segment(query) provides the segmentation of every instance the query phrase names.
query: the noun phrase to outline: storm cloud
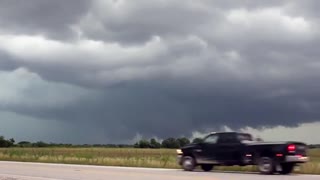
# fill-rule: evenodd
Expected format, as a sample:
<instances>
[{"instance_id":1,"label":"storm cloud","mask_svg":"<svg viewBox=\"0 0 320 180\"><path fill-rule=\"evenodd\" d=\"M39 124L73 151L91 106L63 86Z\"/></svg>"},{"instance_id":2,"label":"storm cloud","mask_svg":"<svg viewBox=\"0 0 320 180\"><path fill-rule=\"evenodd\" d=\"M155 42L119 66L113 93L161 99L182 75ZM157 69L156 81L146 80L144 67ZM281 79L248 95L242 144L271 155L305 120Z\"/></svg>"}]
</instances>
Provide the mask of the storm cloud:
<instances>
[{"instance_id":1,"label":"storm cloud","mask_svg":"<svg viewBox=\"0 0 320 180\"><path fill-rule=\"evenodd\" d=\"M20 124L32 124L37 127L42 128L49 124L55 129L45 136L46 140L83 143L130 142L137 134L146 137L192 136L192 132L204 132L218 130L225 126L238 130L248 127L253 128L294 127L304 123L320 122L320 91L319 83L320 71L319 55L320 35L318 30L320 24L316 1L250 1L239 3L232 1L180 1L120 0L64 1L32 0L27 2L15 0L1 0L0 8L0 119L12 118L11 123L3 119L3 127L9 127L4 131L15 136L24 136ZM44 136L45 131L38 131L29 139L38 139Z\"/></svg>"}]
</instances>

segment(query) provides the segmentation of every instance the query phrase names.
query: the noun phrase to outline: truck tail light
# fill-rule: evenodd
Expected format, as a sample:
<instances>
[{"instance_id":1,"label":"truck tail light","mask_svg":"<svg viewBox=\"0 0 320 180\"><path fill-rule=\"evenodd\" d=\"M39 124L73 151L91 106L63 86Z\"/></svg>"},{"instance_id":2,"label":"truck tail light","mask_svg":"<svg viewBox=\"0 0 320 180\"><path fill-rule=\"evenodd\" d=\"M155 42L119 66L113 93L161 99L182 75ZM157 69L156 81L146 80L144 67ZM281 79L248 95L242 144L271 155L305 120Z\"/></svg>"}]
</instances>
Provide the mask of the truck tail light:
<instances>
[{"instance_id":1,"label":"truck tail light","mask_svg":"<svg viewBox=\"0 0 320 180\"><path fill-rule=\"evenodd\" d=\"M289 152L294 152L296 150L296 146L292 144L293 145L289 145L287 148Z\"/></svg>"}]
</instances>

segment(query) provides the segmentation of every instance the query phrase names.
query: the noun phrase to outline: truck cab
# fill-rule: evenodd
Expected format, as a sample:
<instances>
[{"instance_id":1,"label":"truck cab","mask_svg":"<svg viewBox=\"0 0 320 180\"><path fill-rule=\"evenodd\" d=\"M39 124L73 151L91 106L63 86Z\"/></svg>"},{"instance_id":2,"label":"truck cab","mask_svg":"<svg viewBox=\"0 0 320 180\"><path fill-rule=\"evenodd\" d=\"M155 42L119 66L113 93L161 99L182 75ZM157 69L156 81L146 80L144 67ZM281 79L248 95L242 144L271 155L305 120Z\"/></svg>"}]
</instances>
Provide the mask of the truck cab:
<instances>
[{"instance_id":1,"label":"truck cab","mask_svg":"<svg viewBox=\"0 0 320 180\"><path fill-rule=\"evenodd\" d=\"M182 148L177 150L178 163L182 166L184 170L191 171L197 166L200 166L204 171L208 171L212 170L214 166L228 166L237 165L241 166L250 165L257 165L260 172L264 174L272 174L275 172L279 172L282 174L287 174L291 173L295 165L307 162L308 158L306 154L307 146L301 142L262 142L254 141L251 135L247 133L229 132L222 132L218 133L211 133L203 138L201 143L190 144Z\"/></svg>"}]
</instances>

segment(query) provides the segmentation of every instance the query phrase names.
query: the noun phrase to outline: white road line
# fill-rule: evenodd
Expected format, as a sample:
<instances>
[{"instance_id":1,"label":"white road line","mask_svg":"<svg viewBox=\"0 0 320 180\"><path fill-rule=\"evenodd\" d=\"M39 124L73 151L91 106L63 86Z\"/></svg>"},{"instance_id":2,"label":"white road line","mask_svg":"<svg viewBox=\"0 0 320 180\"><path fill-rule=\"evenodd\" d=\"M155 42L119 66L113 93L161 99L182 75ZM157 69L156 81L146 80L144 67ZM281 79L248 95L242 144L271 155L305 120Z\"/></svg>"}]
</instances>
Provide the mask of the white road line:
<instances>
[{"instance_id":1,"label":"white road line","mask_svg":"<svg viewBox=\"0 0 320 180\"><path fill-rule=\"evenodd\" d=\"M16 164L27 165L33 165L50 166L68 167L75 167L92 168L100 168L104 169L106 168L111 169L115 169L132 170L144 170L161 171L176 171L181 169L175 169L157 168L153 168L135 167L117 166L108 166L100 165L102 166L96 165L90 165L72 164L68 164L54 163L50 163L32 162L27 162L9 161L0 161L0 163Z\"/></svg>"}]
</instances>

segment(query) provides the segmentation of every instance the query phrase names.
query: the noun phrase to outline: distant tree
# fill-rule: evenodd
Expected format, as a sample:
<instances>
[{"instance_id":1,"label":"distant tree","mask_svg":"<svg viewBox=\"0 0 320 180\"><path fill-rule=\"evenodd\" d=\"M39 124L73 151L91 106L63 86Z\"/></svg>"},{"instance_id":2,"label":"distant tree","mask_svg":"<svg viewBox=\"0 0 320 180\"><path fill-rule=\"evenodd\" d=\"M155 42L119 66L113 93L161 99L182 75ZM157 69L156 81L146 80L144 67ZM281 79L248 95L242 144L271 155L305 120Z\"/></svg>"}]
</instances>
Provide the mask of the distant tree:
<instances>
[{"instance_id":1,"label":"distant tree","mask_svg":"<svg viewBox=\"0 0 320 180\"><path fill-rule=\"evenodd\" d=\"M182 147L188 144L190 144L190 140L188 138L184 137L180 138L177 139L177 140L179 144L179 147Z\"/></svg>"},{"instance_id":2,"label":"distant tree","mask_svg":"<svg viewBox=\"0 0 320 180\"><path fill-rule=\"evenodd\" d=\"M6 140L4 136L0 136L0 147L10 147L14 146L14 142L15 142L13 138L12 138L8 140Z\"/></svg>"},{"instance_id":3,"label":"distant tree","mask_svg":"<svg viewBox=\"0 0 320 180\"><path fill-rule=\"evenodd\" d=\"M168 138L164 140L163 139L162 146L164 148L179 148L180 146L179 142L174 138L170 137L171 138Z\"/></svg>"},{"instance_id":4,"label":"distant tree","mask_svg":"<svg viewBox=\"0 0 320 180\"><path fill-rule=\"evenodd\" d=\"M152 138L150 141L150 147L153 148L161 148L161 144L160 143L155 140L157 139Z\"/></svg>"},{"instance_id":5,"label":"distant tree","mask_svg":"<svg viewBox=\"0 0 320 180\"><path fill-rule=\"evenodd\" d=\"M134 145L135 148L150 148L150 144L149 141L142 139L144 140L141 140Z\"/></svg>"},{"instance_id":6,"label":"distant tree","mask_svg":"<svg viewBox=\"0 0 320 180\"><path fill-rule=\"evenodd\" d=\"M0 147L8 147L9 143L8 145L8 141L5 140L4 136L0 136Z\"/></svg>"},{"instance_id":7,"label":"distant tree","mask_svg":"<svg viewBox=\"0 0 320 180\"><path fill-rule=\"evenodd\" d=\"M22 141L18 143L18 146L23 147L31 147L32 145L32 143L27 141Z\"/></svg>"},{"instance_id":8,"label":"distant tree","mask_svg":"<svg viewBox=\"0 0 320 180\"><path fill-rule=\"evenodd\" d=\"M47 147L50 145L46 143L41 141L39 141L37 142L32 144L33 147Z\"/></svg>"}]
</instances>

